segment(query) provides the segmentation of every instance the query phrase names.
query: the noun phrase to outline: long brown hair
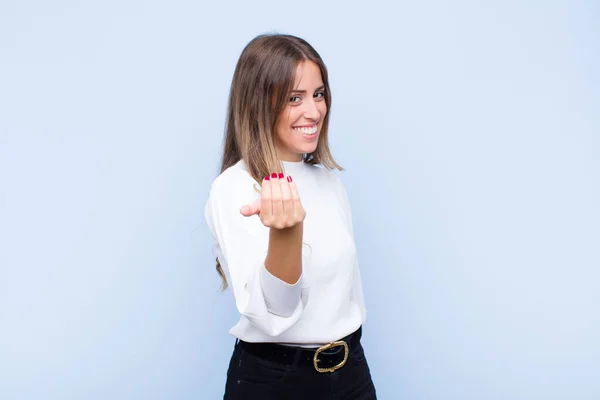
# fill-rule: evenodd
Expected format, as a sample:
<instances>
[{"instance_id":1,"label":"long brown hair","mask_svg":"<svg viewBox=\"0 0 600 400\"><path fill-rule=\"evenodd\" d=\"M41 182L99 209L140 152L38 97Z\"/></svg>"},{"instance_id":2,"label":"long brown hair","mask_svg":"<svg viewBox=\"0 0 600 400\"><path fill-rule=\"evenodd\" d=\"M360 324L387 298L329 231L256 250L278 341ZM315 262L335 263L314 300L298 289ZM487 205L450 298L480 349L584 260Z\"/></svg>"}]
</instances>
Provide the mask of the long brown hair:
<instances>
[{"instance_id":1,"label":"long brown hair","mask_svg":"<svg viewBox=\"0 0 600 400\"><path fill-rule=\"evenodd\" d=\"M331 107L331 94L326 67L321 57L309 43L302 39L291 35L267 34L258 36L248 43L240 55L233 77L230 92L221 166L221 173L243 159L251 176L260 185L264 176L276 172L283 172L283 167L278 157L275 142L275 128L279 119L286 107L295 81L295 75L298 64L304 61L312 61L319 67L325 89L324 96L327 109L323 122L316 149L313 153L303 155L303 161L309 164L318 164L329 169L344 170L334 159L328 146L328 125ZM217 257L216 269L222 279L223 291L227 286L226 277Z\"/></svg>"}]
</instances>

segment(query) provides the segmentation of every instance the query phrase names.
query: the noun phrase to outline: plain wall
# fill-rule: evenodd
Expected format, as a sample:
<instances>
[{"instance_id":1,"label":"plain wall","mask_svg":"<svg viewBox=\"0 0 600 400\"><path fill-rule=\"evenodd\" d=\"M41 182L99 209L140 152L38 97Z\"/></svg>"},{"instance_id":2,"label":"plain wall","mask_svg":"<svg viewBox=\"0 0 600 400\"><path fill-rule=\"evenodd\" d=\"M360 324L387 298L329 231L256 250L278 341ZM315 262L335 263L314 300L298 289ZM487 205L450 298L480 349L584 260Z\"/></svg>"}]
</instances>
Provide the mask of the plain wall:
<instances>
[{"instance_id":1,"label":"plain wall","mask_svg":"<svg viewBox=\"0 0 600 400\"><path fill-rule=\"evenodd\" d=\"M347 170L341 174L351 200L368 313L363 339L380 399L424 400L591 400L600 398L600 33L600 7L593 1L324 2L221 2L114 0L99 2L2 0L0 12L0 400L46 400L221 399L233 338L226 333L238 318L230 292L220 294L209 233L203 218L205 200L218 167L228 91L235 63L244 45L257 34L275 31L303 36L319 51L329 68L333 97L330 132L332 152Z\"/></svg>"}]
</instances>

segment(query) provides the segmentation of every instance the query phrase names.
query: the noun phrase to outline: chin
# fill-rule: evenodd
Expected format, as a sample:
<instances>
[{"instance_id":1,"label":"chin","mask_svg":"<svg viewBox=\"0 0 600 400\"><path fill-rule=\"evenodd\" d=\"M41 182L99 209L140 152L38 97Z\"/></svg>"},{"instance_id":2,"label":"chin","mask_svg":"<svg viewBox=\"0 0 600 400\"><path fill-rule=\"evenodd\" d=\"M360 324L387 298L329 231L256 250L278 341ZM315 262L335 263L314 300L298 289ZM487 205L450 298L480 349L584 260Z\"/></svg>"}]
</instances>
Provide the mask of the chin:
<instances>
[{"instance_id":1,"label":"chin","mask_svg":"<svg viewBox=\"0 0 600 400\"><path fill-rule=\"evenodd\" d=\"M317 146L310 146L312 147L307 147L303 149L300 149L300 152L303 154L307 154L315 152L317 148Z\"/></svg>"}]
</instances>

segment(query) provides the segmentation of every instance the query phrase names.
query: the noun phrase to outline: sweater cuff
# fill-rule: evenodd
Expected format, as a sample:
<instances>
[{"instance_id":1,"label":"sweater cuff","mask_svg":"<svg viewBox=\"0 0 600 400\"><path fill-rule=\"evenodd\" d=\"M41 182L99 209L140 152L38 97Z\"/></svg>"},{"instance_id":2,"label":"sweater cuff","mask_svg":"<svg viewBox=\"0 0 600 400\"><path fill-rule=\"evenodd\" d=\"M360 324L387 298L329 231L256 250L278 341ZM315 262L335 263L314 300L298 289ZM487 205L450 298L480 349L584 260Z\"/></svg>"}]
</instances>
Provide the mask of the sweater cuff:
<instances>
[{"instance_id":1,"label":"sweater cuff","mask_svg":"<svg viewBox=\"0 0 600 400\"><path fill-rule=\"evenodd\" d=\"M261 286L267 309L272 314L283 317L288 317L292 315L298 306L301 295L303 275L301 275L297 282L293 284L289 284L276 277L269 272L263 263L260 269L259 276Z\"/></svg>"}]
</instances>

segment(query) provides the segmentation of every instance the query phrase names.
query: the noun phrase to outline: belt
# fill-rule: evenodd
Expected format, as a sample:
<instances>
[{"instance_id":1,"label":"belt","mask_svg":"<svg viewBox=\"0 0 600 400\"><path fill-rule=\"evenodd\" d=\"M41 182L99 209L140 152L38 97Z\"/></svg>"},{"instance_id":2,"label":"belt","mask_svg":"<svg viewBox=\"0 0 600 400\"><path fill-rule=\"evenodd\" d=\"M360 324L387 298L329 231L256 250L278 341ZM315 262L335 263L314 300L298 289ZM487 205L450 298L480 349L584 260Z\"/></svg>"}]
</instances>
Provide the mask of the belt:
<instances>
[{"instance_id":1,"label":"belt","mask_svg":"<svg viewBox=\"0 0 600 400\"><path fill-rule=\"evenodd\" d=\"M315 370L322 373L328 372L332 372L340 368L346 363L349 353L360 345L360 339L362 335L362 326L358 330L338 341L332 342L318 348L307 348L292 346L287 346L275 343L252 343L239 340L238 344L243 350L255 356L266 360L284 365L292 364L303 365L310 365L314 366Z\"/></svg>"}]
</instances>

